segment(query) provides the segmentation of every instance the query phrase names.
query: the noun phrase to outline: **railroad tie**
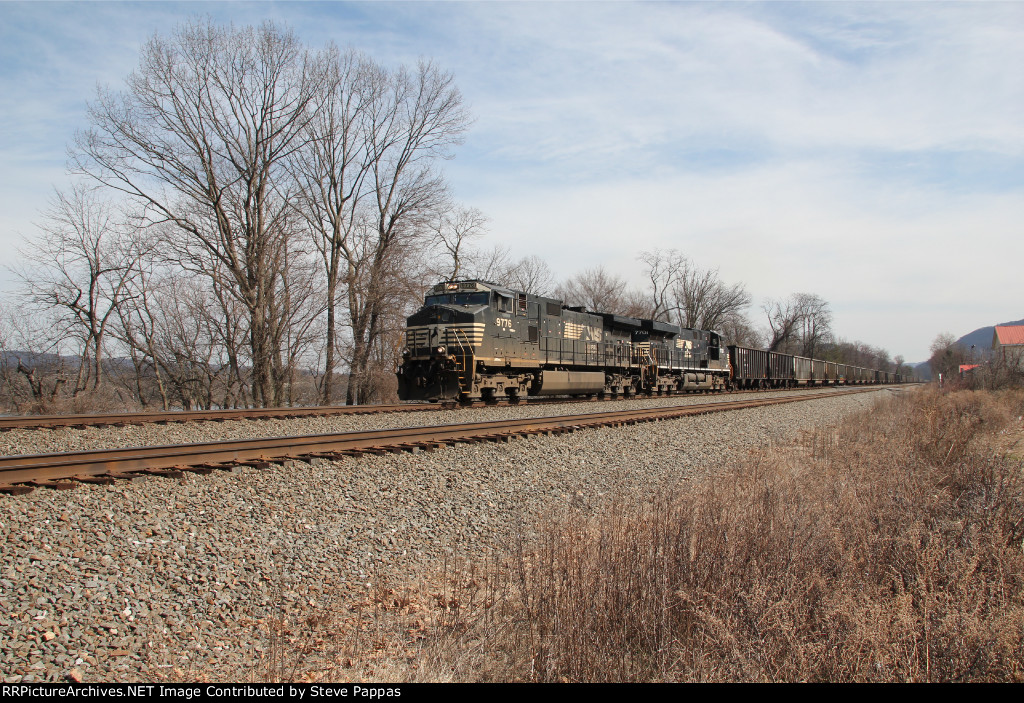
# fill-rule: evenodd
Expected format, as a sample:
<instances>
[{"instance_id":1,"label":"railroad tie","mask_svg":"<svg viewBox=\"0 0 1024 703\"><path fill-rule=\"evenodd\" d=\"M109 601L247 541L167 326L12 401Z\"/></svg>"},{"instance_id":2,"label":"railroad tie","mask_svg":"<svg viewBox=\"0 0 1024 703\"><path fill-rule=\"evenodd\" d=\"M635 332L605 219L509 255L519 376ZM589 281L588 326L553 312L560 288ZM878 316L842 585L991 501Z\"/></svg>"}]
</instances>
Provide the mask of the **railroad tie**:
<instances>
[{"instance_id":1,"label":"railroad tie","mask_svg":"<svg viewBox=\"0 0 1024 703\"><path fill-rule=\"evenodd\" d=\"M77 485L72 481L63 479L59 480L50 480L40 479L38 480L28 482L28 485L38 488L43 487L58 490L68 490L73 488Z\"/></svg>"},{"instance_id":2,"label":"railroad tie","mask_svg":"<svg viewBox=\"0 0 1024 703\"><path fill-rule=\"evenodd\" d=\"M252 460L236 462L238 466L247 466L252 468L261 469L265 469L270 467L271 463L270 461L263 459L259 460Z\"/></svg>"},{"instance_id":3,"label":"railroad tie","mask_svg":"<svg viewBox=\"0 0 1024 703\"><path fill-rule=\"evenodd\" d=\"M207 465L202 465L200 466L181 466L173 467L177 470L204 475L212 474L216 469Z\"/></svg>"},{"instance_id":4,"label":"railroad tie","mask_svg":"<svg viewBox=\"0 0 1024 703\"><path fill-rule=\"evenodd\" d=\"M232 463L206 463L188 467L189 470L198 472L199 473L209 473L213 471L235 471L236 465Z\"/></svg>"},{"instance_id":5,"label":"railroad tie","mask_svg":"<svg viewBox=\"0 0 1024 703\"><path fill-rule=\"evenodd\" d=\"M115 479L109 476L100 475L96 476L79 475L71 477L71 480L82 483L101 485L111 485L115 483Z\"/></svg>"},{"instance_id":6,"label":"railroad tie","mask_svg":"<svg viewBox=\"0 0 1024 703\"><path fill-rule=\"evenodd\" d=\"M406 453L417 454L424 450L419 444L413 443L407 443L405 444L395 445L387 449L393 453Z\"/></svg>"},{"instance_id":7,"label":"railroad tie","mask_svg":"<svg viewBox=\"0 0 1024 703\"><path fill-rule=\"evenodd\" d=\"M169 478L182 478L184 474L180 469L144 469L138 472L145 475Z\"/></svg>"},{"instance_id":8,"label":"railroad tie","mask_svg":"<svg viewBox=\"0 0 1024 703\"><path fill-rule=\"evenodd\" d=\"M350 455L338 452L333 451L329 452L319 452L307 453L300 455L291 455L287 458L302 461L311 465L316 459L322 459L330 461L336 461Z\"/></svg>"},{"instance_id":9,"label":"railroad tie","mask_svg":"<svg viewBox=\"0 0 1024 703\"><path fill-rule=\"evenodd\" d=\"M0 493L12 495L23 495L31 492L34 488L33 486L21 484L12 485L10 484L0 484Z\"/></svg>"}]
</instances>

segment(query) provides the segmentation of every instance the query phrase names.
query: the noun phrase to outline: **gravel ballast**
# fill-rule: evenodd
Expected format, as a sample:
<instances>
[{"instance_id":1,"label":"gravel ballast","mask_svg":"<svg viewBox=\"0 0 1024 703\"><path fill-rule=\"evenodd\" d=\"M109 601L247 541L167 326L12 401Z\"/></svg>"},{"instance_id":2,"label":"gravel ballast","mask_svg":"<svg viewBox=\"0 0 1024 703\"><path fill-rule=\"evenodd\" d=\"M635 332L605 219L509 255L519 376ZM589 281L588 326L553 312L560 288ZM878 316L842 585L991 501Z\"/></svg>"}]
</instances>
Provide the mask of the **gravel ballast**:
<instances>
[{"instance_id":1,"label":"gravel ballast","mask_svg":"<svg viewBox=\"0 0 1024 703\"><path fill-rule=\"evenodd\" d=\"M830 387L795 391L726 395L690 395L643 399L557 404L534 404L404 413L387 413L303 418L179 423L77 428L73 427L29 430L19 429L0 432L0 456L206 442L329 433L500 420L516 417L531 417L608 412L638 407L712 403L726 400L834 392Z\"/></svg>"},{"instance_id":2,"label":"gravel ballast","mask_svg":"<svg viewBox=\"0 0 1024 703\"><path fill-rule=\"evenodd\" d=\"M511 537L550 509L569 504L593 510L614 493L642 494L661 484L711 475L735 456L818 425L834 423L893 391L876 392L625 427L588 430L555 437L531 437L498 444L462 445L421 454L399 454L193 475L178 479L153 478L104 486L85 485L70 491L37 490L22 496L0 496L0 533L4 536L0 579L0 667L6 683L59 680L130 681L186 676L232 681L249 679L256 666L272 655L268 624L288 612L343 607L344 599L379 578L406 579L435 568L453 549L466 553L503 548ZM9 432L2 437L8 454L211 440L215 438L303 434L465 421L466 411L430 413L254 422ZM605 402L554 409L550 406L487 409L471 414L480 420L614 410L619 403ZM679 405L680 397L647 402Z\"/></svg>"}]
</instances>

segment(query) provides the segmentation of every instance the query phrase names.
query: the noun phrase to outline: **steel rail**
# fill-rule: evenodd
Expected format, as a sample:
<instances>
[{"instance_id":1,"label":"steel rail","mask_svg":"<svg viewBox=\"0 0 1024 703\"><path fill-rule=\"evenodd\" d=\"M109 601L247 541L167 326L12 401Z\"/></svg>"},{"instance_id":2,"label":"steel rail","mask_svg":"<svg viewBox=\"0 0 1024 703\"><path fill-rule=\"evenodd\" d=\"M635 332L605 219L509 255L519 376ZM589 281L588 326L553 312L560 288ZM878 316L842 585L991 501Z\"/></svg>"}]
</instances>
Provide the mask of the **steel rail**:
<instances>
[{"instance_id":1,"label":"steel rail","mask_svg":"<svg viewBox=\"0 0 1024 703\"><path fill-rule=\"evenodd\" d=\"M316 458L335 458L373 453L430 450L440 445L458 442L507 441L514 437L530 434L554 434L591 427L613 426L748 408L797 402L881 390L877 387L818 394L769 398L570 415L340 433L222 441L216 442L0 457L0 492L23 493L38 485L59 488L71 487L74 481L110 483L116 478L136 478L141 474L181 476L184 471L206 472L241 465L263 467L288 460L310 461Z\"/></svg>"},{"instance_id":2,"label":"steel rail","mask_svg":"<svg viewBox=\"0 0 1024 703\"><path fill-rule=\"evenodd\" d=\"M177 423L204 421L218 422L249 419L281 419L427 411L446 409L492 407L496 405L541 404L559 404L622 400L642 400L654 398L687 397L687 393L674 393L666 395L644 396L628 396L581 399L547 398L528 398L512 404L503 399L495 403L476 401L467 405L453 402L336 406L285 407L184 411L166 411L119 413L44 415L0 416L0 432L17 429L48 429L64 427L76 428ZM755 390L725 392L731 394L760 392ZM801 387L793 391L812 389ZM785 389L765 389L771 391Z\"/></svg>"},{"instance_id":3,"label":"steel rail","mask_svg":"<svg viewBox=\"0 0 1024 703\"><path fill-rule=\"evenodd\" d=\"M0 417L0 430L66 427L113 426L164 423L178 423L200 421L217 421L252 419L294 418L396 412L409 412L435 410L439 407L437 403L408 403L405 404L292 407L181 411L138 412L130 413L18 416Z\"/></svg>"},{"instance_id":4,"label":"steel rail","mask_svg":"<svg viewBox=\"0 0 1024 703\"><path fill-rule=\"evenodd\" d=\"M297 418L430 411L469 407L489 407L509 404L503 400L496 403L476 402L464 405L453 402L384 404L378 405L326 406L262 408L183 411L48 415L0 416L0 431L19 429L47 429L65 427L75 428L180 423L202 421L216 422L251 419L288 419ZM588 401L543 398L539 399L523 399L520 404L556 404Z\"/></svg>"}]
</instances>

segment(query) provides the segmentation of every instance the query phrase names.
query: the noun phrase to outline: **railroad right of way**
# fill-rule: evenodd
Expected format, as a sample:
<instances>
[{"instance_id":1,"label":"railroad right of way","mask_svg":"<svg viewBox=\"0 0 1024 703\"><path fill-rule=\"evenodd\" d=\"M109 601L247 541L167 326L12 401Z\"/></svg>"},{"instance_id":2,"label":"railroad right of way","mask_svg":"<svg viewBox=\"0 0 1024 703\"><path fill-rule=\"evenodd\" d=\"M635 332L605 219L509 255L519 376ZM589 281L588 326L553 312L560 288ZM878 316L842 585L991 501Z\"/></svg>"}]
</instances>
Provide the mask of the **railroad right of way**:
<instances>
[{"instance_id":1,"label":"railroad right of way","mask_svg":"<svg viewBox=\"0 0 1024 703\"><path fill-rule=\"evenodd\" d=\"M483 421L562 414L614 411L627 408L706 403L750 395L763 398L832 392L830 387L788 391L775 391L750 394L677 395L661 397L613 400L589 403L500 405L492 407L441 409L435 404L432 412L352 414L330 416L314 415L299 417L270 417L263 419L238 419L231 421L196 421L168 424L139 424L96 426L66 426L38 429L10 429L0 433L0 456L80 451L260 438L373 430L407 426L450 424L475 420Z\"/></svg>"},{"instance_id":2,"label":"railroad right of way","mask_svg":"<svg viewBox=\"0 0 1024 703\"><path fill-rule=\"evenodd\" d=\"M367 431L278 437L143 447L132 447L80 452L9 456L0 458L0 492L23 493L38 487L65 489L83 483L109 483L116 479L133 479L141 474L180 478L184 471L210 472L245 465L261 468L295 459L309 461L319 458L336 458L374 453L430 450L454 442L506 441L532 434L560 434L581 429L671 419L698 414L804 402L811 398L870 393L873 389L834 389L819 395L794 394L770 398L751 396L736 400L719 400L713 403L630 408L623 410L457 423Z\"/></svg>"},{"instance_id":3,"label":"railroad right of way","mask_svg":"<svg viewBox=\"0 0 1024 703\"><path fill-rule=\"evenodd\" d=\"M75 669L84 681L151 681L155 679L258 680L279 649L277 622L303 623L308 615L347 615L372 583L411 580L442 565L454 553L473 555L504 549L547 511L564 509L592 515L612 495L627 495L641 501L659 486L727 472L730 459L772 443L782 443L815 426L835 423L891 394L881 389L871 393L615 428L601 428L555 437L533 436L506 444L467 445L418 454L389 454L336 461L323 460L195 476L84 486L72 491L37 490L25 496L0 496L0 527L8 537L0 546L0 667L7 682L62 681Z\"/></svg>"}]
</instances>

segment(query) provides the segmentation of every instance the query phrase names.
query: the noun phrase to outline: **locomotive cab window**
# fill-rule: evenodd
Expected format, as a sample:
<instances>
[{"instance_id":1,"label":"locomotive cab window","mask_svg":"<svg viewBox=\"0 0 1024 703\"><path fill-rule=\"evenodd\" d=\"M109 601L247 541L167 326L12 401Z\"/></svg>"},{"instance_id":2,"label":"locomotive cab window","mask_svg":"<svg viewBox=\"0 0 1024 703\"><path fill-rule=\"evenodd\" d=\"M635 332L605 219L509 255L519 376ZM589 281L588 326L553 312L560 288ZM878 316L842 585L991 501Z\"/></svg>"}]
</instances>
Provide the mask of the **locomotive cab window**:
<instances>
[{"instance_id":1,"label":"locomotive cab window","mask_svg":"<svg viewBox=\"0 0 1024 703\"><path fill-rule=\"evenodd\" d=\"M498 311L503 312L511 312L512 308L512 300L510 297L503 295L499 293L496 293Z\"/></svg>"},{"instance_id":2,"label":"locomotive cab window","mask_svg":"<svg viewBox=\"0 0 1024 703\"><path fill-rule=\"evenodd\" d=\"M528 311L527 294L525 293L517 293L517 315L526 316Z\"/></svg>"},{"instance_id":3,"label":"locomotive cab window","mask_svg":"<svg viewBox=\"0 0 1024 703\"><path fill-rule=\"evenodd\" d=\"M475 292L471 293L463 293L432 295L425 297L425 306L436 305L459 305L463 306L478 305L487 305L489 301L489 294L486 292Z\"/></svg>"}]
</instances>

